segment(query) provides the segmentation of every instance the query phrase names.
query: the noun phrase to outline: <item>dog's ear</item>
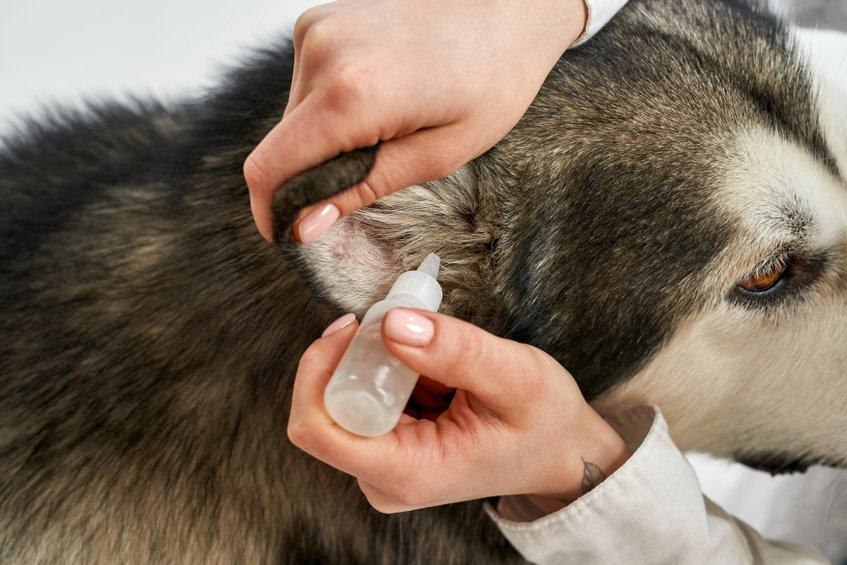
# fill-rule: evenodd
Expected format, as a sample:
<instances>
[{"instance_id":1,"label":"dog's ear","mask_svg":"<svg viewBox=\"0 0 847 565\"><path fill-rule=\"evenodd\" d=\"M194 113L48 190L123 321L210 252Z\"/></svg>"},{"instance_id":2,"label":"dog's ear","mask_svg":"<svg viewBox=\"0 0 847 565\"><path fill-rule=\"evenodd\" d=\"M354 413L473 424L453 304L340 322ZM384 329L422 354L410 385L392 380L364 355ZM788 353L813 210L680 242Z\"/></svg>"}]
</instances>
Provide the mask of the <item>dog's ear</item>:
<instances>
[{"instance_id":1,"label":"dog's ear","mask_svg":"<svg viewBox=\"0 0 847 565\"><path fill-rule=\"evenodd\" d=\"M291 243L292 227L299 211L303 208L331 197L362 182L370 172L375 162L379 144L371 147L344 153L333 159L312 168L296 176L283 185L275 194L272 203L274 242L278 245Z\"/></svg>"}]
</instances>

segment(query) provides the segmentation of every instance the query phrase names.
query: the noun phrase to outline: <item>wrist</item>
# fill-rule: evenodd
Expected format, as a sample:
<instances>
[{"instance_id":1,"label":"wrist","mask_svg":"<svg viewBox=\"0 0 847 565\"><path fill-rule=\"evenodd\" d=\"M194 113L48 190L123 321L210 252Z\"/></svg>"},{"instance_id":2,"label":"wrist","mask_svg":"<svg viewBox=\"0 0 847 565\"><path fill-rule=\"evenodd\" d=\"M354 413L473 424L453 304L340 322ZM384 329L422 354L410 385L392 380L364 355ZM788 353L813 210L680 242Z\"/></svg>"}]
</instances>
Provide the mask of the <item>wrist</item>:
<instances>
[{"instance_id":1,"label":"wrist","mask_svg":"<svg viewBox=\"0 0 847 565\"><path fill-rule=\"evenodd\" d=\"M616 431L586 403L583 417L575 429L577 440L560 459L557 467L549 471L549 480L545 481L546 487L535 492L526 495L531 502L546 514L553 512L569 504L594 489L629 459L633 452Z\"/></svg>"},{"instance_id":2,"label":"wrist","mask_svg":"<svg viewBox=\"0 0 847 565\"><path fill-rule=\"evenodd\" d=\"M517 3L512 0L497 0L493 4L487 0L483 0L483 8L494 18L500 22L505 22L507 27L500 30L521 38L525 45L531 49L532 56L525 64L542 64L546 67L552 67L562 54L582 36L588 26L589 10L586 0L537 0L525 3Z\"/></svg>"},{"instance_id":3,"label":"wrist","mask_svg":"<svg viewBox=\"0 0 847 565\"><path fill-rule=\"evenodd\" d=\"M588 25L589 9L585 0L555 0L550 4L547 23L549 28L556 36L553 43L557 46L558 57L584 34Z\"/></svg>"}]
</instances>

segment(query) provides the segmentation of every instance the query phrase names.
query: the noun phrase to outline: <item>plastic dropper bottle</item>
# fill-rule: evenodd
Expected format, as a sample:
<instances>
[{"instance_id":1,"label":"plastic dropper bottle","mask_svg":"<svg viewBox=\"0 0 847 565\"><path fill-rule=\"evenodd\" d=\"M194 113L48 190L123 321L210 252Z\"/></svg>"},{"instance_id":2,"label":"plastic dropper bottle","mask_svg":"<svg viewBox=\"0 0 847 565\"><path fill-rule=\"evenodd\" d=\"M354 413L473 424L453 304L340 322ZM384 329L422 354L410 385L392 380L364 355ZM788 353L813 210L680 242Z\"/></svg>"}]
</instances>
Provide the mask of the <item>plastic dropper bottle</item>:
<instances>
[{"instance_id":1,"label":"plastic dropper bottle","mask_svg":"<svg viewBox=\"0 0 847 565\"><path fill-rule=\"evenodd\" d=\"M391 431L397 423L416 383L419 375L392 355L383 344L381 333L381 320L388 311L397 307L405 307L436 311L441 303L442 292L436 279L441 259L435 254L429 254L417 270L405 272L399 276L389 292L387 298L375 304L367 311L354 337L325 389L324 402L330 415L340 426L353 433L363 436L377 436Z\"/></svg>"}]
</instances>

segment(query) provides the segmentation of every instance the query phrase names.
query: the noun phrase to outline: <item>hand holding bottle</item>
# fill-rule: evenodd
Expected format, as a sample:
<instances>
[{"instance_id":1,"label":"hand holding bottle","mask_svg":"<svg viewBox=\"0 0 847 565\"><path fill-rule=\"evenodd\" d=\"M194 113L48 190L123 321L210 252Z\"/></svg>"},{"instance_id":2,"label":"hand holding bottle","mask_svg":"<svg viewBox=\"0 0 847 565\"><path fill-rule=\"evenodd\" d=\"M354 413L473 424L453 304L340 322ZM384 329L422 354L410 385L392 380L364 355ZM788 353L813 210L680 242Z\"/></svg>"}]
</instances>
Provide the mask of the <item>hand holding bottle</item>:
<instances>
[{"instance_id":1,"label":"hand holding bottle","mask_svg":"<svg viewBox=\"0 0 847 565\"><path fill-rule=\"evenodd\" d=\"M295 382L288 432L293 443L319 459L356 477L369 502L381 512L395 512L497 495L532 494L561 506L583 494L586 465L597 469L596 481L612 473L631 454L621 439L585 401L572 377L550 357L533 347L498 338L474 326L440 314L417 310L393 309L383 318L381 331L386 348L411 369L455 391L448 407L432 421L405 415L390 433L369 439L346 432L331 419L324 405L324 389L358 326L350 314L332 325L303 355Z\"/></svg>"}]
</instances>

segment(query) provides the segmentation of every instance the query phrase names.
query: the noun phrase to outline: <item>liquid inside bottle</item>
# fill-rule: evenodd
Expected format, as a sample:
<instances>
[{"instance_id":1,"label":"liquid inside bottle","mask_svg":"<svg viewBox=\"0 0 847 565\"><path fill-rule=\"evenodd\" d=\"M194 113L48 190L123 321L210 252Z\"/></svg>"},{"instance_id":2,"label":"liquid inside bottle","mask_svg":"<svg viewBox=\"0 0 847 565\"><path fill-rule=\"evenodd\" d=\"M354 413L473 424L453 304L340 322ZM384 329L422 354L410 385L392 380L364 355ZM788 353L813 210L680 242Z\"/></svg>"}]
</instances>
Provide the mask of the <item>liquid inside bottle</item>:
<instances>
[{"instance_id":1,"label":"liquid inside bottle","mask_svg":"<svg viewBox=\"0 0 847 565\"><path fill-rule=\"evenodd\" d=\"M376 323L361 329L354 338L327 387L324 400L331 417L342 427L361 436L377 436L391 431L399 419L418 378L418 374L389 353L382 340L380 323Z\"/></svg>"}]
</instances>

